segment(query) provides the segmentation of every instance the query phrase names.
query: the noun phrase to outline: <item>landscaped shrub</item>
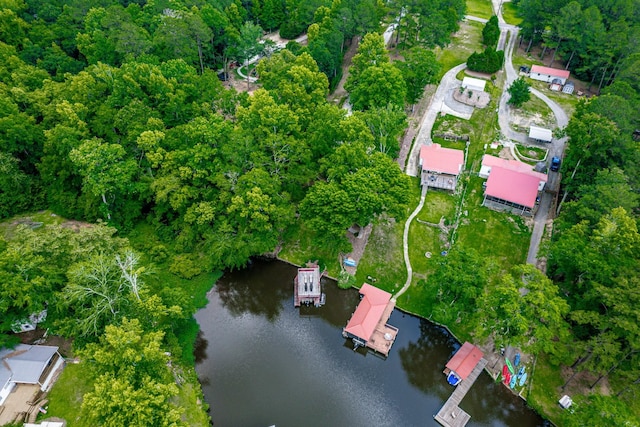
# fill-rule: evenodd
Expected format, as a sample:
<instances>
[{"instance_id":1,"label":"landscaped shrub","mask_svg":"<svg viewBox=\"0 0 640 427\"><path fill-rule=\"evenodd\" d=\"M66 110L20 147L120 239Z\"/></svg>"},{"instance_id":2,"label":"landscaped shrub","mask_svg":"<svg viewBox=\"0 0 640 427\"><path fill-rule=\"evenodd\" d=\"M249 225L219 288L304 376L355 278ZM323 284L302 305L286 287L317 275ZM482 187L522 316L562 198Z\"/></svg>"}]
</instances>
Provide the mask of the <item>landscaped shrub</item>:
<instances>
[{"instance_id":1,"label":"landscaped shrub","mask_svg":"<svg viewBox=\"0 0 640 427\"><path fill-rule=\"evenodd\" d=\"M497 51L491 47L487 47L484 52L480 53L475 52L471 54L467 61L467 67L469 70L486 73L494 73L501 69L504 59L504 51Z\"/></svg>"}]
</instances>

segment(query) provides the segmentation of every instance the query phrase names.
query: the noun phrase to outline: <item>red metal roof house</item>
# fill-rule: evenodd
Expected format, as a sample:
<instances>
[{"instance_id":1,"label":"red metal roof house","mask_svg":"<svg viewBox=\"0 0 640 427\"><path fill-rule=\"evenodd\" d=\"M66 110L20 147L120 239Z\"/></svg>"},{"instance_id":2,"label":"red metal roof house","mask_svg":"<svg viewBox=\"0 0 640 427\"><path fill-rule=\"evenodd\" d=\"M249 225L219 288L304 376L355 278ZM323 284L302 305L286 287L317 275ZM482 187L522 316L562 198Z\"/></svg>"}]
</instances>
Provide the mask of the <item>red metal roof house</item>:
<instances>
[{"instance_id":1,"label":"red metal roof house","mask_svg":"<svg viewBox=\"0 0 640 427\"><path fill-rule=\"evenodd\" d=\"M514 160L503 159L489 155L484 155L479 176L487 179L483 206L501 210L507 210L520 215L533 215L537 206L539 192L543 190L547 180L547 175L534 171L530 165Z\"/></svg>"},{"instance_id":2,"label":"red metal roof house","mask_svg":"<svg viewBox=\"0 0 640 427\"><path fill-rule=\"evenodd\" d=\"M465 342L449 361L446 365L445 374L449 374L450 372L454 372L456 376L462 380L465 380L470 374L483 357L483 352L477 347L468 342Z\"/></svg>"},{"instance_id":3,"label":"red metal roof house","mask_svg":"<svg viewBox=\"0 0 640 427\"><path fill-rule=\"evenodd\" d=\"M351 338L356 346L365 346L381 353L387 356L398 332L397 328L386 324L395 306L395 302L391 298L391 294L368 284L364 283L359 292L361 296L361 300L351 318L343 331L344 338Z\"/></svg>"},{"instance_id":4,"label":"red metal roof house","mask_svg":"<svg viewBox=\"0 0 640 427\"><path fill-rule=\"evenodd\" d=\"M567 70L555 69L555 68L533 65L530 72L530 78L536 80L543 81L548 83L552 83L556 79L560 81L562 86L565 84L571 73Z\"/></svg>"},{"instance_id":5,"label":"red metal roof house","mask_svg":"<svg viewBox=\"0 0 640 427\"><path fill-rule=\"evenodd\" d=\"M464 167L464 152L461 150L447 148L443 148L438 144L434 143L429 145L423 145L420 150L421 184L436 188L440 188L448 190L455 190L457 185L457 179Z\"/></svg>"}]
</instances>

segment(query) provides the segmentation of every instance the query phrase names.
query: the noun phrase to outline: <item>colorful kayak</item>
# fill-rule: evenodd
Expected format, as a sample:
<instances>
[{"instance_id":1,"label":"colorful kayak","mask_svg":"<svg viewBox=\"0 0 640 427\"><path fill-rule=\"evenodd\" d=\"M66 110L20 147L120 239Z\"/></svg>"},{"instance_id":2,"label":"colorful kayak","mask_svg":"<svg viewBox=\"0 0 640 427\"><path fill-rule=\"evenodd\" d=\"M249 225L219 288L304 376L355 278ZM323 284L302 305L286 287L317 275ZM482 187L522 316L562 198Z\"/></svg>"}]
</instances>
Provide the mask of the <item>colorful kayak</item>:
<instances>
[{"instance_id":1,"label":"colorful kayak","mask_svg":"<svg viewBox=\"0 0 640 427\"><path fill-rule=\"evenodd\" d=\"M519 369L518 373L518 376L522 376L525 372L525 366L523 366Z\"/></svg>"},{"instance_id":2,"label":"colorful kayak","mask_svg":"<svg viewBox=\"0 0 640 427\"><path fill-rule=\"evenodd\" d=\"M514 388L517 382L517 376L515 375L513 377L512 375L510 382L509 381L509 386L512 390Z\"/></svg>"},{"instance_id":3,"label":"colorful kayak","mask_svg":"<svg viewBox=\"0 0 640 427\"><path fill-rule=\"evenodd\" d=\"M525 383L527 379L527 374L525 371L519 378L519 386L523 386Z\"/></svg>"},{"instance_id":4,"label":"colorful kayak","mask_svg":"<svg viewBox=\"0 0 640 427\"><path fill-rule=\"evenodd\" d=\"M520 363L520 361L521 357L519 353L518 352L515 356L514 361L514 366L517 367Z\"/></svg>"},{"instance_id":5,"label":"colorful kayak","mask_svg":"<svg viewBox=\"0 0 640 427\"><path fill-rule=\"evenodd\" d=\"M515 372L514 368L512 364L508 358L505 358L505 361L509 371L512 375L516 373Z\"/></svg>"},{"instance_id":6,"label":"colorful kayak","mask_svg":"<svg viewBox=\"0 0 640 427\"><path fill-rule=\"evenodd\" d=\"M509 370L507 366L507 365L504 365L502 371L502 376L504 379L509 372Z\"/></svg>"},{"instance_id":7,"label":"colorful kayak","mask_svg":"<svg viewBox=\"0 0 640 427\"><path fill-rule=\"evenodd\" d=\"M511 374L508 372L507 372L505 377L504 375L504 379L503 381L505 385L509 385L511 381Z\"/></svg>"}]
</instances>

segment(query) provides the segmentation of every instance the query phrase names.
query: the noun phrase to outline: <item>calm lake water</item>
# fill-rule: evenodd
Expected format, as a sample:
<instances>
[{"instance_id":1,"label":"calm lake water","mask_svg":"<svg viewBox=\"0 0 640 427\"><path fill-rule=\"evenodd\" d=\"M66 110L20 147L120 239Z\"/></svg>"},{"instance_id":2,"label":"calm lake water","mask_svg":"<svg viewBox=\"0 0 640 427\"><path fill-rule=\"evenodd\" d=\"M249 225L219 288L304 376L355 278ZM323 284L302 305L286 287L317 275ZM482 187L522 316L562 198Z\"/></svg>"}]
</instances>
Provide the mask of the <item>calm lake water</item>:
<instances>
[{"instance_id":1,"label":"calm lake water","mask_svg":"<svg viewBox=\"0 0 640 427\"><path fill-rule=\"evenodd\" d=\"M209 294L210 303L195 315L202 331L196 350L196 368L215 426L220 427L313 427L367 426L383 427L438 426L433 417L452 392L442 371L446 362L460 345L446 331L422 319L395 310L388 322L401 330L386 360L362 349L354 351L351 341L343 338L341 332L360 299L356 290L340 290L332 280L323 280L327 301L324 307L293 308L293 280L297 268L278 261L256 261L248 269L225 274ZM482 373L460 406L472 416L469 426L502 426L525 427L542 425L542 419L502 385L494 383L488 374Z\"/></svg>"}]
</instances>

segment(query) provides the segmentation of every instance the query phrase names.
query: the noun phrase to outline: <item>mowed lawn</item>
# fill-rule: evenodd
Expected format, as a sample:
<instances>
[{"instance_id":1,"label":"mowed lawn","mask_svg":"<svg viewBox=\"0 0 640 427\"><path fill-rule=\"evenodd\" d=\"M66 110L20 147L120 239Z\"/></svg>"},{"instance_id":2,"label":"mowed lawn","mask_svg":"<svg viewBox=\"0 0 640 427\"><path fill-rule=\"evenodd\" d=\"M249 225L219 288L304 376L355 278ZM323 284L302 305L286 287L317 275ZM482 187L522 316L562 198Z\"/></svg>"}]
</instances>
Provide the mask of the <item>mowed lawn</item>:
<instances>
[{"instance_id":1,"label":"mowed lawn","mask_svg":"<svg viewBox=\"0 0 640 427\"><path fill-rule=\"evenodd\" d=\"M496 259L504 272L515 265L525 263L530 240L531 232L522 217L504 212L498 212L481 206L483 199L482 179L476 176L471 176L464 205L464 213L457 231L455 244L475 249L480 255Z\"/></svg>"},{"instance_id":2,"label":"mowed lawn","mask_svg":"<svg viewBox=\"0 0 640 427\"><path fill-rule=\"evenodd\" d=\"M485 19L488 19L494 14L491 0L466 0L466 5L467 9L465 14Z\"/></svg>"},{"instance_id":3,"label":"mowed lawn","mask_svg":"<svg viewBox=\"0 0 640 427\"><path fill-rule=\"evenodd\" d=\"M505 22L511 25L520 25L523 19L517 16L517 7L510 2L502 2L502 14Z\"/></svg>"},{"instance_id":4,"label":"mowed lawn","mask_svg":"<svg viewBox=\"0 0 640 427\"><path fill-rule=\"evenodd\" d=\"M483 50L481 43L482 37L482 29L484 24L474 21L461 21L459 31L454 34L451 42L445 49L437 48L435 50L437 59L442 66L438 77L438 81L450 69L458 65L466 62L471 53L477 51L479 52Z\"/></svg>"}]
</instances>

